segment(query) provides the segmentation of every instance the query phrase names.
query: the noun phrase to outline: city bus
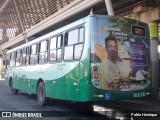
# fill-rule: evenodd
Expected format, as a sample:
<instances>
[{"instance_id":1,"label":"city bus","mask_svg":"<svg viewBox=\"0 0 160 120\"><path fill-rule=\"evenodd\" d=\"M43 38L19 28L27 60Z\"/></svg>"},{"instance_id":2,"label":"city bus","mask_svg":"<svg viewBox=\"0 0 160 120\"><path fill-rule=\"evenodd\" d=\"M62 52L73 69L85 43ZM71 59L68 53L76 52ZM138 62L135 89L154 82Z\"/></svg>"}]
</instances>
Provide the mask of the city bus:
<instances>
[{"instance_id":1,"label":"city bus","mask_svg":"<svg viewBox=\"0 0 160 120\"><path fill-rule=\"evenodd\" d=\"M151 85L152 81L151 77L150 50L150 46L148 34L148 28L147 24L134 20L122 17L91 14L65 26L17 47L7 51L6 56L6 64L5 85L10 87L12 93L16 94L20 91L24 91L28 93L37 95L37 100L39 105L46 105L49 99L67 100L71 101L82 102L116 100L143 99L149 97L151 93Z\"/></svg>"}]
</instances>

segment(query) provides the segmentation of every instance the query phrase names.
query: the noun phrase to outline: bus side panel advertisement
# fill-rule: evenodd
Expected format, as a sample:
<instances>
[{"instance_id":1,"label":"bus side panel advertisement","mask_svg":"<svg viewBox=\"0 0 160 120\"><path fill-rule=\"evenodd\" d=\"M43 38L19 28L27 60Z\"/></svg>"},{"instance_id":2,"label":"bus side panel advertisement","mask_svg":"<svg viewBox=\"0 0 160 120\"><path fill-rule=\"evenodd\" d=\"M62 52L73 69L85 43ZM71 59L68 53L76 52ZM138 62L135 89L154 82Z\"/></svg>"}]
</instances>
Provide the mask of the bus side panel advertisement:
<instances>
[{"instance_id":1,"label":"bus side panel advertisement","mask_svg":"<svg viewBox=\"0 0 160 120\"><path fill-rule=\"evenodd\" d=\"M105 18L97 18L97 38L92 42L91 47L92 45L91 54L91 62L92 60L91 67L98 66L99 70L100 77L99 82L93 77L92 81L92 85L97 88L105 90L118 91L128 91L141 90L146 88L151 85L150 84L151 82L149 77L148 79L150 63L149 52L149 42L147 34L147 29L146 24L129 19L118 17L109 17Z\"/></svg>"}]
</instances>

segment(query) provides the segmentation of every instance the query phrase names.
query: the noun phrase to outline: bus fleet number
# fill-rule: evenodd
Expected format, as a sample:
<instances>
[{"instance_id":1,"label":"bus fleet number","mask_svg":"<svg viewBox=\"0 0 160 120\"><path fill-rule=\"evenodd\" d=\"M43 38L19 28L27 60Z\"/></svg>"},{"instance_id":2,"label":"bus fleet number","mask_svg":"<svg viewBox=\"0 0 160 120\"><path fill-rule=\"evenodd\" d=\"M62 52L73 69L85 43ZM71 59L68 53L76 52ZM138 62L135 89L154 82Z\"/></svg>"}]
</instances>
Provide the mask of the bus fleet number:
<instances>
[{"instance_id":1,"label":"bus fleet number","mask_svg":"<svg viewBox=\"0 0 160 120\"><path fill-rule=\"evenodd\" d=\"M139 93L135 93L134 92L133 97L137 98L146 96L145 95L145 92L141 92Z\"/></svg>"}]
</instances>

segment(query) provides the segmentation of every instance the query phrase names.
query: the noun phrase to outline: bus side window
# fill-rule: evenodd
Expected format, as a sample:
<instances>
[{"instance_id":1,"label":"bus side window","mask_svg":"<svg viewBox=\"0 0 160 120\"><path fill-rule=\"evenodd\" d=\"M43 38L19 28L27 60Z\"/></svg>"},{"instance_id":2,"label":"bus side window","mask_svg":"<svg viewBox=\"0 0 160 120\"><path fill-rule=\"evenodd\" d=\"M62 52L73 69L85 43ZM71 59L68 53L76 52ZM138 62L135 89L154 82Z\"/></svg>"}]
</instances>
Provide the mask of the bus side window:
<instances>
[{"instance_id":1,"label":"bus side window","mask_svg":"<svg viewBox=\"0 0 160 120\"><path fill-rule=\"evenodd\" d=\"M21 64L21 54L22 54L21 50L19 50L15 53L17 54L16 59L16 66L20 66Z\"/></svg>"},{"instance_id":2,"label":"bus side window","mask_svg":"<svg viewBox=\"0 0 160 120\"><path fill-rule=\"evenodd\" d=\"M63 44L62 40L63 42L63 36L61 35L57 37L57 57L56 55L57 59L57 62L61 62L62 58L62 42Z\"/></svg>"},{"instance_id":3,"label":"bus side window","mask_svg":"<svg viewBox=\"0 0 160 120\"><path fill-rule=\"evenodd\" d=\"M65 34L65 43L64 56L64 60L73 60L74 58L74 44L77 44L78 42L78 29L75 29L66 33Z\"/></svg>"},{"instance_id":4,"label":"bus side window","mask_svg":"<svg viewBox=\"0 0 160 120\"><path fill-rule=\"evenodd\" d=\"M13 64L13 53L11 53L10 56L10 65L12 68Z\"/></svg>"},{"instance_id":5,"label":"bus side window","mask_svg":"<svg viewBox=\"0 0 160 120\"><path fill-rule=\"evenodd\" d=\"M11 59L10 66L13 67L15 66L16 52L12 52L14 53L11 53Z\"/></svg>"},{"instance_id":6,"label":"bus side window","mask_svg":"<svg viewBox=\"0 0 160 120\"><path fill-rule=\"evenodd\" d=\"M66 46L64 50L64 60L73 60L73 45L71 46Z\"/></svg>"},{"instance_id":7,"label":"bus side window","mask_svg":"<svg viewBox=\"0 0 160 120\"><path fill-rule=\"evenodd\" d=\"M83 48L83 44L77 44L79 45L75 45L74 50L74 58L75 60L79 60L81 56Z\"/></svg>"},{"instance_id":8,"label":"bus side window","mask_svg":"<svg viewBox=\"0 0 160 120\"><path fill-rule=\"evenodd\" d=\"M66 33L65 34L65 43L64 56L64 60L79 60L82 54L83 45L84 37L84 28L77 28L77 29L70 31Z\"/></svg>"},{"instance_id":9,"label":"bus side window","mask_svg":"<svg viewBox=\"0 0 160 120\"><path fill-rule=\"evenodd\" d=\"M40 43L39 57L39 63L42 64L43 64L48 62L48 40L45 40Z\"/></svg>"},{"instance_id":10,"label":"bus side window","mask_svg":"<svg viewBox=\"0 0 160 120\"><path fill-rule=\"evenodd\" d=\"M33 65L37 63L38 55L38 44L33 44L35 45L32 45L30 50L31 50L30 60L30 64Z\"/></svg>"},{"instance_id":11,"label":"bus side window","mask_svg":"<svg viewBox=\"0 0 160 120\"><path fill-rule=\"evenodd\" d=\"M10 66L10 54L7 54L6 58L6 62L5 65L6 63L6 68L9 68Z\"/></svg>"},{"instance_id":12,"label":"bus side window","mask_svg":"<svg viewBox=\"0 0 160 120\"><path fill-rule=\"evenodd\" d=\"M67 41L68 45L72 45L78 43L78 29L74 29L76 30L73 30L69 32L68 33L68 43Z\"/></svg>"},{"instance_id":13,"label":"bus side window","mask_svg":"<svg viewBox=\"0 0 160 120\"><path fill-rule=\"evenodd\" d=\"M79 43L83 42L84 40L84 28L83 27L79 29Z\"/></svg>"},{"instance_id":14,"label":"bus side window","mask_svg":"<svg viewBox=\"0 0 160 120\"><path fill-rule=\"evenodd\" d=\"M52 62L56 62L56 58L57 54L56 50L57 44L57 37L54 37L50 39L50 48L49 55L50 53L49 62L54 63Z\"/></svg>"},{"instance_id":15,"label":"bus side window","mask_svg":"<svg viewBox=\"0 0 160 120\"><path fill-rule=\"evenodd\" d=\"M29 65L30 63L30 53L31 49L30 51L31 47L27 47L26 50L26 65Z\"/></svg>"},{"instance_id":16,"label":"bus side window","mask_svg":"<svg viewBox=\"0 0 160 120\"><path fill-rule=\"evenodd\" d=\"M23 48L22 51L22 65L26 65L26 48Z\"/></svg>"},{"instance_id":17,"label":"bus side window","mask_svg":"<svg viewBox=\"0 0 160 120\"><path fill-rule=\"evenodd\" d=\"M74 58L75 60L79 60L81 57L83 48L84 34L84 28L82 27L83 28L79 28L79 32L78 36L79 34L78 39L79 42L76 46L75 44L74 51Z\"/></svg>"}]
</instances>

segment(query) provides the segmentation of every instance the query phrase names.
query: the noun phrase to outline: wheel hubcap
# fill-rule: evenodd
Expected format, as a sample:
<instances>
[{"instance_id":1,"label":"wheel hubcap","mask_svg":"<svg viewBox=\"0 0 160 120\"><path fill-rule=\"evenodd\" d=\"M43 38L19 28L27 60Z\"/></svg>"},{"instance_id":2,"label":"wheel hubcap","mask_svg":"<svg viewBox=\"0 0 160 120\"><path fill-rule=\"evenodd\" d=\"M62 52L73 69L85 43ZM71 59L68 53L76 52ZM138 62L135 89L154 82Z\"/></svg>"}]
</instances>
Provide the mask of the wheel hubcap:
<instances>
[{"instance_id":1,"label":"wheel hubcap","mask_svg":"<svg viewBox=\"0 0 160 120\"><path fill-rule=\"evenodd\" d=\"M39 89L40 93L39 91L39 99L41 103L43 100L44 95L43 88L41 86Z\"/></svg>"}]
</instances>

